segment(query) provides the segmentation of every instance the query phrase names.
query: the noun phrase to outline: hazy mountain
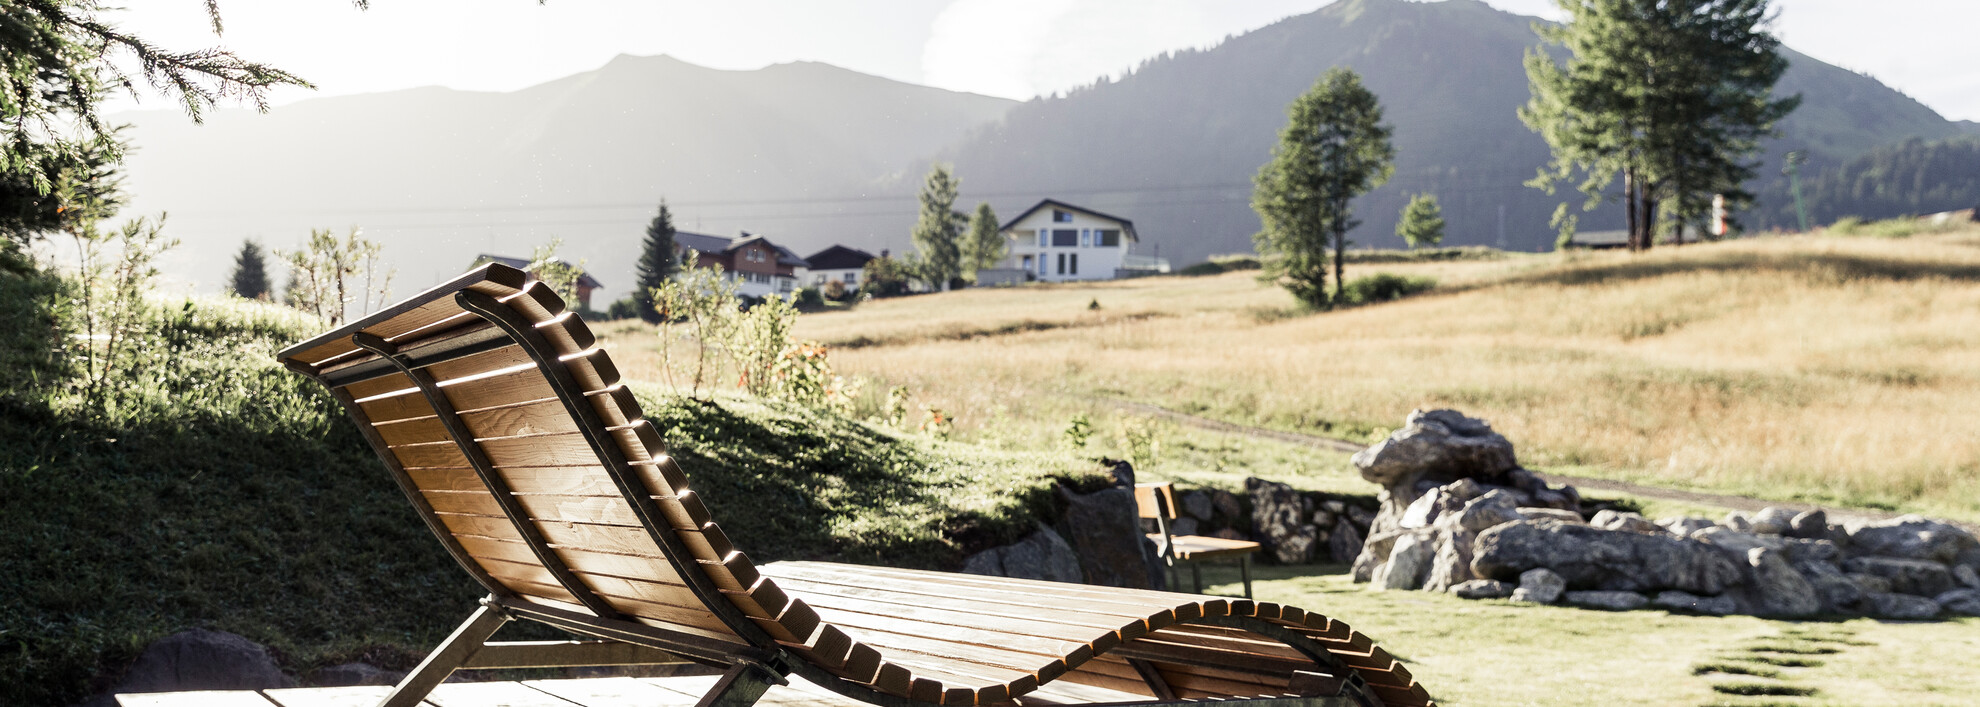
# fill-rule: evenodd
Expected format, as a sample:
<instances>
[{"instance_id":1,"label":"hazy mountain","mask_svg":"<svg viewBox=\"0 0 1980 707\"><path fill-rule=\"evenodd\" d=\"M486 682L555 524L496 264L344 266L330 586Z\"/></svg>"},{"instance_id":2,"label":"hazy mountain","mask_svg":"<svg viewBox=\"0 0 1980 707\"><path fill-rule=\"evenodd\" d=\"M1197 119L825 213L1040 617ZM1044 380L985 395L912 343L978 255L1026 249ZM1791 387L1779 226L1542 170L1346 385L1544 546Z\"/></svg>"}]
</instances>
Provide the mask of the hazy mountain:
<instances>
[{"instance_id":1,"label":"hazy mountain","mask_svg":"<svg viewBox=\"0 0 1980 707\"><path fill-rule=\"evenodd\" d=\"M820 199L873 198L870 185L1007 111L1016 102L896 82L817 63L781 64L754 71L716 71L665 57L618 57L600 69L506 94L432 88L304 101L262 115L242 110L222 111L201 126L170 110L113 116L134 124L128 182L136 212L171 211L174 231L187 242L168 269L214 290L226 270L225 255L251 235L278 249L298 243L311 227L362 227L391 246L387 257L401 266L402 292L464 268L477 251L527 255L532 245L561 235L569 255L587 258L610 293L629 285L632 254L661 197L671 200L681 229L768 231L797 249L870 237L872 203ZM885 204L904 211L903 232L914 213L911 190Z\"/></svg>"},{"instance_id":2,"label":"hazy mountain","mask_svg":"<svg viewBox=\"0 0 1980 707\"><path fill-rule=\"evenodd\" d=\"M1285 122L1285 107L1332 65L1352 66L1384 105L1398 151L1395 175L1388 185L1358 200L1355 207L1364 224L1350 236L1360 244L1401 247L1393 232L1397 214L1412 192L1438 194L1449 222L1446 243L1493 244L1530 251L1552 247L1548 218L1559 200L1523 185L1549 157L1545 145L1514 113L1529 97L1522 53L1538 43L1532 18L1503 13L1477 1L1343 0L1317 11L1278 22L1206 50L1183 52L1148 61L1124 79L1017 106L1000 124L947 151L963 181L964 195L1029 190L1134 219L1145 243L1181 265L1214 253L1249 250L1259 222L1248 206L1252 176L1267 159ZM1938 139L1960 129L1924 106L1874 80L1789 51L1792 66L1777 88L1781 95L1804 94L1804 104L1782 127L1786 137L1771 149L1763 175L1777 174L1784 149L1810 149L1821 166L1852 158L1874 147L1913 136ZM1622 228L1620 208L1582 215L1583 230ZM996 200L999 211L1024 199Z\"/></svg>"}]
</instances>

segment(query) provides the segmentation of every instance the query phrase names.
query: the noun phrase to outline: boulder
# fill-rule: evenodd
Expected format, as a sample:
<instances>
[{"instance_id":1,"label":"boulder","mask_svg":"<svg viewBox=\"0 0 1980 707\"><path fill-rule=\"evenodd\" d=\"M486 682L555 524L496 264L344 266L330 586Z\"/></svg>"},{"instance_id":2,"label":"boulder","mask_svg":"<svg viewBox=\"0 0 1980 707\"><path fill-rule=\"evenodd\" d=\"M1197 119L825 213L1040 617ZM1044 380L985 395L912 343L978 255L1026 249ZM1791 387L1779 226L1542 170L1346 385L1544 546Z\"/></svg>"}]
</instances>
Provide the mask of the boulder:
<instances>
[{"instance_id":1,"label":"boulder","mask_svg":"<svg viewBox=\"0 0 1980 707\"><path fill-rule=\"evenodd\" d=\"M1950 572L1955 581L1968 588L1980 589L1980 572L1976 572L1970 565L1952 565Z\"/></svg>"},{"instance_id":2,"label":"boulder","mask_svg":"<svg viewBox=\"0 0 1980 707\"><path fill-rule=\"evenodd\" d=\"M1864 597L1863 604L1868 613L1879 618L1903 620L1928 620L1936 617L1941 612L1941 606L1930 598L1896 593L1869 593Z\"/></svg>"},{"instance_id":3,"label":"boulder","mask_svg":"<svg viewBox=\"0 0 1980 707\"><path fill-rule=\"evenodd\" d=\"M1212 521L1214 510L1211 495L1199 490L1185 493L1178 500L1182 514L1202 522Z\"/></svg>"},{"instance_id":4,"label":"boulder","mask_svg":"<svg viewBox=\"0 0 1980 707\"><path fill-rule=\"evenodd\" d=\"M1435 549L1430 541L1421 534L1411 533L1401 537L1396 541L1387 561L1378 567L1372 580L1378 590L1413 590L1421 586Z\"/></svg>"},{"instance_id":5,"label":"boulder","mask_svg":"<svg viewBox=\"0 0 1980 707\"><path fill-rule=\"evenodd\" d=\"M1357 526L1364 529L1372 528L1376 516L1375 512L1360 506L1347 506L1344 512L1351 521Z\"/></svg>"},{"instance_id":6,"label":"boulder","mask_svg":"<svg viewBox=\"0 0 1980 707\"><path fill-rule=\"evenodd\" d=\"M1469 501L1453 516L1455 525L1462 530L1474 533L1499 525L1523 519L1517 505L1517 499L1513 494L1503 489L1493 489Z\"/></svg>"},{"instance_id":7,"label":"boulder","mask_svg":"<svg viewBox=\"0 0 1980 707\"><path fill-rule=\"evenodd\" d=\"M1338 519L1330 533L1327 545L1330 556L1334 562L1353 562L1362 551L1363 541L1360 531L1345 517Z\"/></svg>"},{"instance_id":8,"label":"boulder","mask_svg":"<svg viewBox=\"0 0 1980 707\"><path fill-rule=\"evenodd\" d=\"M1337 514L1322 508L1313 511L1309 518L1309 524L1319 528L1332 528L1335 524L1338 518Z\"/></svg>"},{"instance_id":9,"label":"boulder","mask_svg":"<svg viewBox=\"0 0 1980 707\"><path fill-rule=\"evenodd\" d=\"M1537 520L1543 520L1547 519L1576 524L1585 524L1585 519L1577 512L1562 509L1534 506L1525 506L1517 509L1523 518Z\"/></svg>"},{"instance_id":10,"label":"boulder","mask_svg":"<svg viewBox=\"0 0 1980 707\"><path fill-rule=\"evenodd\" d=\"M1668 610L1714 615L1723 615L1735 613L1738 607L1736 602L1729 597L1718 596L1704 597L1677 590L1668 590L1659 593L1651 602L1654 606Z\"/></svg>"},{"instance_id":11,"label":"boulder","mask_svg":"<svg viewBox=\"0 0 1980 707\"><path fill-rule=\"evenodd\" d=\"M1668 534L1665 529L1639 514L1631 512L1620 512L1605 509L1596 513L1588 522L1591 526L1604 529L1659 535Z\"/></svg>"},{"instance_id":12,"label":"boulder","mask_svg":"<svg viewBox=\"0 0 1980 707\"><path fill-rule=\"evenodd\" d=\"M1254 535L1270 555L1281 564L1302 564L1311 561L1314 536L1311 527L1306 525L1307 510L1304 498L1298 491L1286 484L1250 477L1244 481L1252 509L1251 518Z\"/></svg>"},{"instance_id":13,"label":"boulder","mask_svg":"<svg viewBox=\"0 0 1980 707\"><path fill-rule=\"evenodd\" d=\"M1951 564L1965 566L1974 569L1976 572L1980 572L1980 548L1969 548L1958 553Z\"/></svg>"},{"instance_id":14,"label":"boulder","mask_svg":"<svg viewBox=\"0 0 1980 707\"><path fill-rule=\"evenodd\" d=\"M1729 511L1725 519L1718 524L1722 527L1744 533L1752 533L1753 527L1749 515L1743 511Z\"/></svg>"},{"instance_id":15,"label":"boulder","mask_svg":"<svg viewBox=\"0 0 1980 707\"><path fill-rule=\"evenodd\" d=\"M1640 593L1624 591L1569 591L1564 594L1565 603L1576 606L1615 611L1625 611L1639 609L1648 603L1649 599Z\"/></svg>"},{"instance_id":16,"label":"boulder","mask_svg":"<svg viewBox=\"0 0 1980 707\"><path fill-rule=\"evenodd\" d=\"M1671 533L1680 537L1686 537L1706 528L1717 527L1717 523L1705 518L1692 517L1665 519L1655 522Z\"/></svg>"},{"instance_id":17,"label":"boulder","mask_svg":"<svg viewBox=\"0 0 1980 707\"><path fill-rule=\"evenodd\" d=\"M1927 560L1886 557L1857 557L1842 562L1842 569L1848 572L1860 573L1882 578L1888 581L1891 592L1926 597L1934 596L1953 588L1953 579L1946 565Z\"/></svg>"},{"instance_id":18,"label":"boulder","mask_svg":"<svg viewBox=\"0 0 1980 707\"><path fill-rule=\"evenodd\" d=\"M1823 604L1811 583L1787 561L1785 552L1756 546L1747 552L1749 569L1747 581L1742 589L1750 599L1754 612L1759 615L1795 618L1810 616L1820 612Z\"/></svg>"},{"instance_id":19,"label":"boulder","mask_svg":"<svg viewBox=\"0 0 1980 707\"><path fill-rule=\"evenodd\" d=\"M1864 592L1861 586L1844 574L1833 564L1826 562L1801 561L1793 563L1796 569L1813 589L1825 612L1835 613L1848 610L1859 602Z\"/></svg>"},{"instance_id":20,"label":"boulder","mask_svg":"<svg viewBox=\"0 0 1980 707\"><path fill-rule=\"evenodd\" d=\"M1858 555L1872 555L1936 561L1942 563L1953 563L1963 552L1980 546L1970 533L1956 526L1914 515L1907 515L1896 519L1863 525L1852 525L1848 530L1851 553Z\"/></svg>"},{"instance_id":21,"label":"boulder","mask_svg":"<svg viewBox=\"0 0 1980 707\"><path fill-rule=\"evenodd\" d=\"M1792 521L1796 515L1794 511L1777 507L1766 507L1751 517L1752 532L1771 535L1782 535L1787 533L1791 528Z\"/></svg>"},{"instance_id":22,"label":"boulder","mask_svg":"<svg viewBox=\"0 0 1980 707\"><path fill-rule=\"evenodd\" d=\"M1554 603L1564 591L1567 582L1558 574L1543 567L1522 572L1519 576L1519 582L1517 587L1509 597L1513 602L1548 604Z\"/></svg>"},{"instance_id":23,"label":"boulder","mask_svg":"<svg viewBox=\"0 0 1980 707\"><path fill-rule=\"evenodd\" d=\"M1048 527L1040 525L1036 531L1014 544L979 552L966 559L962 571L971 574L1074 583L1083 582L1083 572L1080 557L1066 540Z\"/></svg>"},{"instance_id":24,"label":"boulder","mask_svg":"<svg viewBox=\"0 0 1980 707\"><path fill-rule=\"evenodd\" d=\"M1413 484L1420 475L1433 474L1452 480L1465 477L1493 479L1517 467L1513 446L1506 438L1492 431L1487 423L1452 410L1413 411L1406 419L1404 426L1382 441L1355 454L1351 460L1366 481L1385 487Z\"/></svg>"},{"instance_id":25,"label":"boulder","mask_svg":"<svg viewBox=\"0 0 1980 707\"><path fill-rule=\"evenodd\" d=\"M1822 509L1814 509L1797 514L1790 520L1788 534L1795 537L1813 539L1826 537L1828 530L1826 514Z\"/></svg>"},{"instance_id":26,"label":"boulder","mask_svg":"<svg viewBox=\"0 0 1980 707\"><path fill-rule=\"evenodd\" d=\"M1441 488L1433 488L1419 497L1406 508L1398 524L1400 528L1411 529L1428 527L1438 516L1445 497Z\"/></svg>"},{"instance_id":27,"label":"boulder","mask_svg":"<svg viewBox=\"0 0 1980 707\"><path fill-rule=\"evenodd\" d=\"M1844 576L1859 587L1863 593L1887 593L1891 591L1891 585L1890 581L1882 577L1856 572L1845 572Z\"/></svg>"},{"instance_id":28,"label":"boulder","mask_svg":"<svg viewBox=\"0 0 1980 707\"><path fill-rule=\"evenodd\" d=\"M1733 530L1722 526L1717 526L1701 530L1691 535L1689 539L1700 541L1728 553L1742 563L1748 551L1755 548L1782 549L1786 547L1787 541L1783 538Z\"/></svg>"},{"instance_id":29,"label":"boulder","mask_svg":"<svg viewBox=\"0 0 1980 707\"><path fill-rule=\"evenodd\" d=\"M1225 518L1230 522L1235 522L1243 516L1243 511L1240 501L1236 495L1226 490L1218 489L1211 496L1213 516Z\"/></svg>"},{"instance_id":30,"label":"boulder","mask_svg":"<svg viewBox=\"0 0 1980 707\"><path fill-rule=\"evenodd\" d=\"M1074 493L1062 485L1058 491L1067 506L1060 522L1064 531L1063 538L1073 549L1079 560L1086 584L1151 590L1151 577L1160 573L1143 547L1146 539L1140 528L1136 502L1131 488L1115 487L1083 495Z\"/></svg>"},{"instance_id":31,"label":"boulder","mask_svg":"<svg viewBox=\"0 0 1980 707\"><path fill-rule=\"evenodd\" d=\"M1169 529L1172 535L1182 536L1189 535L1197 535L1200 528L1199 521L1195 518L1186 516L1177 518L1170 522Z\"/></svg>"},{"instance_id":32,"label":"boulder","mask_svg":"<svg viewBox=\"0 0 1980 707\"><path fill-rule=\"evenodd\" d=\"M1790 562L1813 562L1834 563L1840 560L1841 553L1839 548L1831 541L1823 539L1788 538L1782 548L1786 553Z\"/></svg>"},{"instance_id":33,"label":"boulder","mask_svg":"<svg viewBox=\"0 0 1980 707\"><path fill-rule=\"evenodd\" d=\"M1939 603L1945 611L1953 614L1969 616L1980 616L1980 590L1964 588L1949 591L1934 598L1935 602Z\"/></svg>"},{"instance_id":34,"label":"boulder","mask_svg":"<svg viewBox=\"0 0 1980 707\"><path fill-rule=\"evenodd\" d=\"M297 682L284 674L266 648L237 634L203 629L190 629L161 638L146 646L112 693L138 693L225 690L248 690L291 687Z\"/></svg>"},{"instance_id":35,"label":"boulder","mask_svg":"<svg viewBox=\"0 0 1980 707\"><path fill-rule=\"evenodd\" d=\"M1508 579L1535 568L1550 568L1574 588L1648 592L1672 588L1705 595L1716 595L1743 579L1742 569L1724 554L1699 541L1597 528L1554 520L1527 520L1496 526L1481 533L1473 547L1473 574L1481 578Z\"/></svg>"},{"instance_id":36,"label":"boulder","mask_svg":"<svg viewBox=\"0 0 1980 707\"><path fill-rule=\"evenodd\" d=\"M1515 584L1494 580L1475 580L1464 581L1448 589L1449 593L1464 599L1498 599L1510 597L1515 592Z\"/></svg>"},{"instance_id":37,"label":"boulder","mask_svg":"<svg viewBox=\"0 0 1980 707\"><path fill-rule=\"evenodd\" d=\"M311 673L309 681L312 685L326 687L371 686L395 685L406 676L407 672L389 670L363 662L352 662L321 668Z\"/></svg>"},{"instance_id":38,"label":"boulder","mask_svg":"<svg viewBox=\"0 0 1980 707\"><path fill-rule=\"evenodd\" d=\"M1422 586L1425 591L1442 592L1474 578L1470 570L1475 534L1461 530L1446 530L1437 533L1434 553Z\"/></svg>"}]
</instances>

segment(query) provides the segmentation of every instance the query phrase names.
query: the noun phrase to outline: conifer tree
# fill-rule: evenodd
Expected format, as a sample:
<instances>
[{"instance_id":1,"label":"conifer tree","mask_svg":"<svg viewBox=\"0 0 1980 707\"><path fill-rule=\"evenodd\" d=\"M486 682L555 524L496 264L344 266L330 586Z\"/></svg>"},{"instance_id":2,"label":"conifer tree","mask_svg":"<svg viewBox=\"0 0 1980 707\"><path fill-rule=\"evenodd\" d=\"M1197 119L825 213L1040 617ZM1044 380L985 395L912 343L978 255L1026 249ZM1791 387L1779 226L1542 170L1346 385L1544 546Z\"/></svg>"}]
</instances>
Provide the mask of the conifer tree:
<instances>
[{"instance_id":1,"label":"conifer tree","mask_svg":"<svg viewBox=\"0 0 1980 707\"><path fill-rule=\"evenodd\" d=\"M1007 255L1009 244L1000 232L997 216L989 203L983 202L977 206L968 223L967 233L963 240L963 257L967 277L974 281L977 271L993 268Z\"/></svg>"},{"instance_id":2,"label":"conifer tree","mask_svg":"<svg viewBox=\"0 0 1980 707\"><path fill-rule=\"evenodd\" d=\"M912 240L920 254L918 276L938 291L947 289L950 282L961 275L963 269L960 236L966 218L954 210L959 184L948 165L937 163L930 171L919 194L919 216L911 234Z\"/></svg>"},{"instance_id":3,"label":"conifer tree","mask_svg":"<svg viewBox=\"0 0 1980 707\"><path fill-rule=\"evenodd\" d=\"M640 258L636 265L635 287L632 297L639 318L649 323L660 323L664 318L655 305L654 290L671 278L678 268L675 239L676 230L672 222L671 211L663 199L657 213L647 227Z\"/></svg>"},{"instance_id":4,"label":"conifer tree","mask_svg":"<svg viewBox=\"0 0 1980 707\"><path fill-rule=\"evenodd\" d=\"M1434 246L1440 244L1444 234L1445 221L1441 215L1441 209L1435 196L1430 194L1419 194L1412 197L1401 213L1396 232L1411 249L1426 246Z\"/></svg>"},{"instance_id":5,"label":"conifer tree","mask_svg":"<svg viewBox=\"0 0 1980 707\"><path fill-rule=\"evenodd\" d=\"M1376 96L1365 88L1356 72L1338 67L1330 70L1288 108L1289 119L1271 158L1257 174L1252 204L1264 227L1254 238L1267 274L1309 305L1322 308L1331 302L1326 290L1328 250L1332 249L1335 286L1332 301L1341 300L1346 233L1359 224L1350 211L1350 200L1386 182L1393 170L1394 151L1390 128L1382 123L1382 109Z\"/></svg>"},{"instance_id":6,"label":"conifer tree","mask_svg":"<svg viewBox=\"0 0 1980 707\"><path fill-rule=\"evenodd\" d=\"M265 256L262 247L256 242L250 239L245 241L235 260L235 266L230 276L231 288L234 294L246 299L259 300L269 300L272 290L267 274Z\"/></svg>"}]
</instances>

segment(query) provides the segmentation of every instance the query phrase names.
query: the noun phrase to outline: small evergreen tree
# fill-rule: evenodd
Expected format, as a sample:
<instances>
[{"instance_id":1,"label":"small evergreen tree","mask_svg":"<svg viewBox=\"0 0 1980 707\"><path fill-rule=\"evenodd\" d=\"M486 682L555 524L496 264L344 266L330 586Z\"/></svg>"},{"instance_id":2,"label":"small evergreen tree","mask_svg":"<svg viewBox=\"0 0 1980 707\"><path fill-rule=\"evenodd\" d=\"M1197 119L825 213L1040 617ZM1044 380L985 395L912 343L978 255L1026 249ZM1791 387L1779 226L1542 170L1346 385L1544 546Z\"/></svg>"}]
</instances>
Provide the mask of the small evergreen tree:
<instances>
[{"instance_id":1,"label":"small evergreen tree","mask_svg":"<svg viewBox=\"0 0 1980 707\"><path fill-rule=\"evenodd\" d=\"M1393 170L1394 150L1389 126L1381 124L1382 109L1375 95L1364 87L1353 70L1332 68L1288 108L1289 120L1271 159L1258 173L1252 203L1264 227L1254 238L1268 277L1277 280L1303 302L1313 306L1326 306L1327 252L1332 248L1336 301L1341 297L1346 233L1358 224L1348 207L1351 199L1385 183Z\"/></svg>"},{"instance_id":2,"label":"small evergreen tree","mask_svg":"<svg viewBox=\"0 0 1980 707\"><path fill-rule=\"evenodd\" d=\"M948 166L938 163L931 169L919 194L920 209L918 220L911 234L913 242L920 254L918 276L938 290L944 289L963 272L960 236L966 218L954 210L959 184Z\"/></svg>"},{"instance_id":3,"label":"small evergreen tree","mask_svg":"<svg viewBox=\"0 0 1980 707\"><path fill-rule=\"evenodd\" d=\"M663 317L656 307L653 291L673 276L678 269L675 239L675 230L668 205L662 200L657 214L647 227L640 258L636 265L636 280L632 298L639 318L649 323L660 323Z\"/></svg>"},{"instance_id":4,"label":"small evergreen tree","mask_svg":"<svg viewBox=\"0 0 1980 707\"><path fill-rule=\"evenodd\" d=\"M1445 221L1441 215L1441 209L1435 196L1430 194L1419 194L1412 197L1403 210L1396 229L1397 235L1404 239L1410 249L1440 244L1444 234Z\"/></svg>"},{"instance_id":5,"label":"small evergreen tree","mask_svg":"<svg viewBox=\"0 0 1980 707\"><path fill-rule=\"evenodd\" d=\"M978 270L994 268L1007 254L1009 244L1000 232L997 216L989 203L981 202L969 219L967 233L963 240L963 258L967 278L974 282Z\"/></svg>"},{"instance_id":6,"label":"small evergreen tree","mask_svg":"<svg viewBox=\"0 0 1980 707\"><path fill-rule=\"evenodd\" d=\"M907 294L909 289L909 281L912 276L910 269L897 259L890 257L881 257L868 261L862 268L860 290L872 297L889 297Z\"/></svg>"},{"instance_id":7,"label":"small evergreen tree","mask_svg":"<svg viewBox=\"0 0 1980 707\"><path fill-rule=\"evenodd\" d=\"M230 276L231 288L234 294L246 299L257 300L269 300L272 288L269 283L263 249L257 242L250 239L244 241L243 245L236 257L235 267Z\"/></svg>"}]
</instances>

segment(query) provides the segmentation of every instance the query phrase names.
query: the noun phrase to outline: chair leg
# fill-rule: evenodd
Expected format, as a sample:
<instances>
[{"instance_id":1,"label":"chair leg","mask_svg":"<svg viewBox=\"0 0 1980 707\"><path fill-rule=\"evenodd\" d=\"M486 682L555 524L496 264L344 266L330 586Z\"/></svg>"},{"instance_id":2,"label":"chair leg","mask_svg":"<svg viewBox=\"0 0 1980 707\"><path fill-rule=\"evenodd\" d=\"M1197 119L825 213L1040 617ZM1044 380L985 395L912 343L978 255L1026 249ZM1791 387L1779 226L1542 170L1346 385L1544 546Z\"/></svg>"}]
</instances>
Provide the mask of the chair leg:
<instances>
[{"instance_id":1,"label":"chair leg","mask_svg":"<svg viewBox=\"0 0 1980 707\"><path fill-rule=\"evenodd\" d=\"M1201 595L1203 592L1203 584L1199 561L1190 563L1195 593Z\"/></svg>"},{"instance_id":2,"label":"chair leg","mask_svg":"<svg viewBox=\"0 0 1980 707\"><path fill-rule=\"evenodd\" d=\"M503 625L512 619L506 612L492 606L484 605L478 609L396 686L394 690L380 703L380 707L416 707L433 689L459 668Z\"/></svg>"},{"instance_id":3,"label":"chair leg","mask_svg":"<svg viewBox=\"0 0 1980 707\"><path fill-rule=\"evenodd\" d=\"M772 685L788 684L782 674L762 664L751 661L739 661L731 666L711 689L699 699L696 707L751 707Z\"/></svg>"},{"instance_id":4,"label":"chair leg","mask_svg":"<svg viewBox=\"0 0 1980 707\"><path fill-rule=\"evenodd\" d=\"M1240 556L1241 572L1245 599L1252 599L1252 583L1249 562L1249 554Z\"/></svg>"}]
</instances>

